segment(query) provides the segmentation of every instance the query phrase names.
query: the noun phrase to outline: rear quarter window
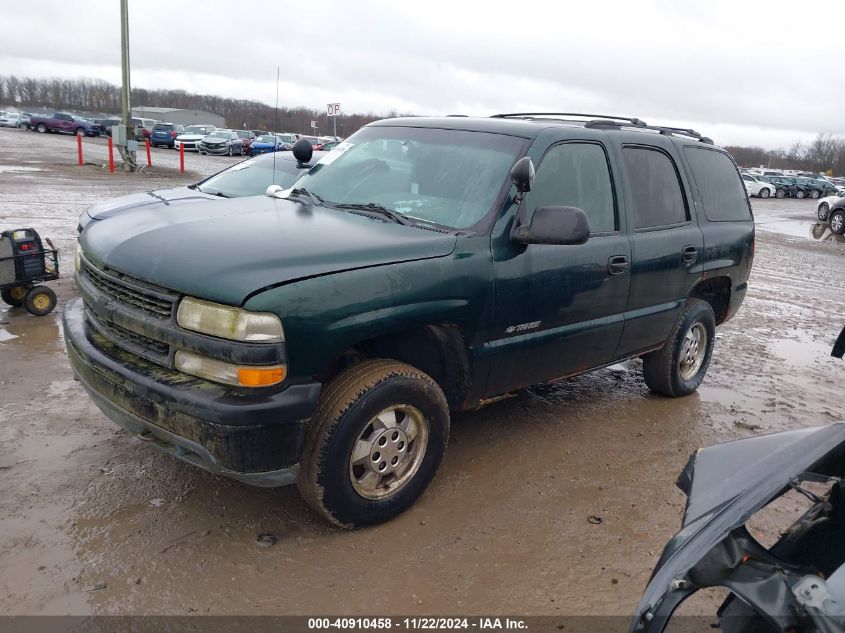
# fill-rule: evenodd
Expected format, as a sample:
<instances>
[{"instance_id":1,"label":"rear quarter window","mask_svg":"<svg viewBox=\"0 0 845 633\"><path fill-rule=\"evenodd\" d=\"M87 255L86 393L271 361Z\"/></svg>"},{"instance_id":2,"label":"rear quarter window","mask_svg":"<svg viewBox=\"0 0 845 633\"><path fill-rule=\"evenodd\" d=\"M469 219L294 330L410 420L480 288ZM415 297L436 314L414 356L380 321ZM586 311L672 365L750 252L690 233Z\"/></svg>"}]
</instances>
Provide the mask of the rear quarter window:
<instances>
[{"instance_id":1,"label":"rear quarter window","mask_svg":"<svg viewBox=\"0 0 845 633\"><path fill-rule=\"evenodd\" d=\"M752 217L744 186L738 177L736 167L729 156L718 150L695 147L685 147L684 152L691 169L693 178L707 219L711 221L750 221Z\"/></svg>"}]
</instances>

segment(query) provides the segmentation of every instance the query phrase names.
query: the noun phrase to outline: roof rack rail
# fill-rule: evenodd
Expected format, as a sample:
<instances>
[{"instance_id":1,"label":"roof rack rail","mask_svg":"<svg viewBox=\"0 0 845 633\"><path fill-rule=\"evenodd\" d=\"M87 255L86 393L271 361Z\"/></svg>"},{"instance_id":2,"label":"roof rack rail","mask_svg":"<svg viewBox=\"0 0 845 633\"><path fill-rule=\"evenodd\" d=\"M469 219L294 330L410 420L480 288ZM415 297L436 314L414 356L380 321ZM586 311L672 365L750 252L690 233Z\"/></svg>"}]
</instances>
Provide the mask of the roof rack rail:
<instances>
[{"instance_id":1,"label":"roof rack rail","mask_svg":"<svg viewBox=\"0 0 845 633\"><path fill-rule=\"evenodd\" d=\"M686 128L679 128L664 126L658 126L661 134L669 135L676 134L691 137L708 144L714 144L713 140L700 134L694 130Z\"/></svg>"},{"instance_id":2,"label":"roof rack rail","mask_svg":"<svg viewBox=\"0 0 845 633\"><path fill-rule=\"evenodd\" d=\"M714 141L708 137L706 137L691 129L654 125L649 125L640 119L633 117L623 117L608 115L576 113L566 113L537 112L533 113L513 113L493 115L489 118L524 118L547 117L581 117L591 119L583 124L588 128L614 128L631 127L656 131L667 136L676 135L690 137L704 143L713 145Z\"/></svg>"},{"instance_id":3,"label":"roof rack rail","mask_svg":"<svg viewBox=\"0 0 845 633\"><path fill-rule=\"evenodd\" d=\"M653 125L648 125L644 124L633 126L639 129L646 129L656 131L663 135L677 135L690 137L708 144L714 144L713 140L700 134L694 130L686 128L679 128L667 126ZM590 128L603 128L610 127L617 128L626 127L613 120L604 120L592 120L585 123L585 127Z\"/></svg>"},{"instance_id":4,"label":"roof rack rail","mask_svg":"<svg viewBox=\"0 0 845 633\"><path fill-rule=\"evenodd\" d=\"M552 112L524 112L522 113L506 113L493 115L489 118L522 118L545 117L580 117L594 119L598 119L620 121L626 121L635 126L639 127L643 127L647 125L645 122L635 117L626 117L598 114L574 113Z\"/></svg>"}]
</instances>

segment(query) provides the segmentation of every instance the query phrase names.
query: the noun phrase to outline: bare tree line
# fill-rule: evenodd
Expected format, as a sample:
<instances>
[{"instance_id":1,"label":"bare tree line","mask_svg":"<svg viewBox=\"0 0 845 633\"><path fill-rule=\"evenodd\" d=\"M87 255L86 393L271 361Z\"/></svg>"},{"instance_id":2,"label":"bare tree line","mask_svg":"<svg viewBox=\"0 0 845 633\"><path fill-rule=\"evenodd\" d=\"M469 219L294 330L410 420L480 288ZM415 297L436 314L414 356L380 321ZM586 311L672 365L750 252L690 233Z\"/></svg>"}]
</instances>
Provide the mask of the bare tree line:
<instances>
[{"instance_id":1,"label":"bare tree line","mask_svg":"<svg viewBox=\"0 0 845 633\"><path fill-rule=\"evenodd\" d=\"M818 173L826 173L830 175L845 175L845 139L828 134L819 134L812 142L795 142L788 151L783 149L767 150L760 147L746 147L730 146L726 147L740 166L753 167L761 166L778 169L789 169L802 170Z\"/></svg>"},{"instance_id":2,"label":"bare tree line","mask_svg":"<svg viewBox=\"0 0 845 633\"><path fill-rule=\"evenodd\" d=\"M307 133L311 130L311 121L317 121L320 134L331 134L332 124L326 112L303 107L278 107L278 113L274 107L254 100L225 98L220 96L191 94L183 90L153 90L138 88L132 90L131 100L134 106L168 107L207 111L224 117L231 127ZM86 78L74 79L41 79L29 77L0 76L0 105L22 107L39 107L93 114L114 114L120 112L120 88L103 80ZM384 117L369 113L344 115L338 121L338 136L348 136L367 123ZM386 116L397 116L394 111Z\"/></svg>"}]
</instances>

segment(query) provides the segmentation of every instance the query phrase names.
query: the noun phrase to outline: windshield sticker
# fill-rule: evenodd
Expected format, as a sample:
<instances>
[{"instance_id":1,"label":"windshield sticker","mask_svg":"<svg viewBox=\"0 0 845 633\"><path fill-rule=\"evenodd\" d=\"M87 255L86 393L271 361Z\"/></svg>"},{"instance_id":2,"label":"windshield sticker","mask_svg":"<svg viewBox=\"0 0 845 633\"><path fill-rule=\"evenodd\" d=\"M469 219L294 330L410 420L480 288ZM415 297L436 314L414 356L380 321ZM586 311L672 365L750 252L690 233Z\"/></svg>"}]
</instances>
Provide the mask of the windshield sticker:
<instances>
[{"instance_id":1,"label":"windshield sticker","mask_svg":"<svg viewBox=\"0 0 845 633\"><path fill-rule=\"evenodd\" d=\"M354 144L347 142L342 142L333 149L323 158L318 162L322 165L329 165L351 148Z\"/></svg>"}]
</instances>

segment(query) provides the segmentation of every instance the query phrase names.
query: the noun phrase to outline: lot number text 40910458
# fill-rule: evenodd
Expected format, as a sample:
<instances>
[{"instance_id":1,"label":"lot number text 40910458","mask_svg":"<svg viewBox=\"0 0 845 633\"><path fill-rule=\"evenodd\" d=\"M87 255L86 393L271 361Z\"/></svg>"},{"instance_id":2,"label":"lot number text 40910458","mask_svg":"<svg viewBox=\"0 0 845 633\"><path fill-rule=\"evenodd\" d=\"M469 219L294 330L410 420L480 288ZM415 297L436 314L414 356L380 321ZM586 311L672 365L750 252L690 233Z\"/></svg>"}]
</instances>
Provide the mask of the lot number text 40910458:
<instances>
[{"instance_id":1,"label":"lot number text 40910458","mask_svg":"<svg viewBox=\"0 0 845 633\"><path fill-rule=\"evenodd\" d=\"M391 629L404 630L522 630L527 628L525 621L519 619L492 617L479 617L475 618L457 617L413 617L401 618L379 617L348 617L346 618L309 618L307 624L308 630L328 630L332 629L355 630L387 630Z\"/></svg>"}]
</instances>

